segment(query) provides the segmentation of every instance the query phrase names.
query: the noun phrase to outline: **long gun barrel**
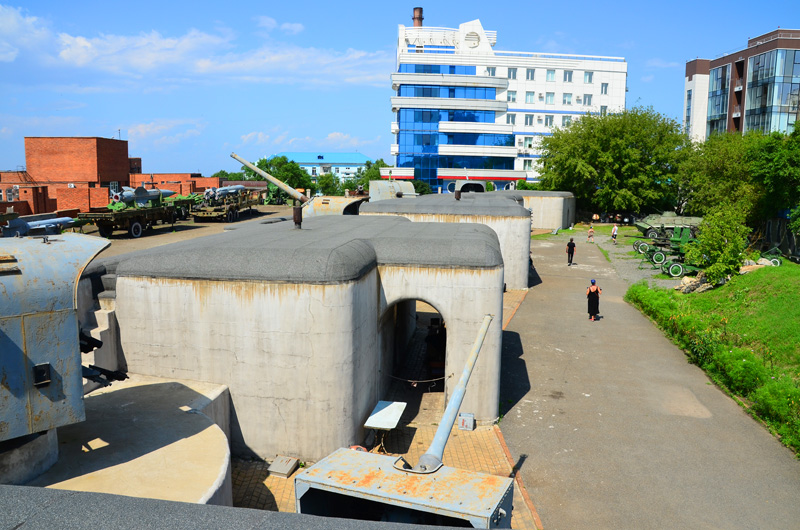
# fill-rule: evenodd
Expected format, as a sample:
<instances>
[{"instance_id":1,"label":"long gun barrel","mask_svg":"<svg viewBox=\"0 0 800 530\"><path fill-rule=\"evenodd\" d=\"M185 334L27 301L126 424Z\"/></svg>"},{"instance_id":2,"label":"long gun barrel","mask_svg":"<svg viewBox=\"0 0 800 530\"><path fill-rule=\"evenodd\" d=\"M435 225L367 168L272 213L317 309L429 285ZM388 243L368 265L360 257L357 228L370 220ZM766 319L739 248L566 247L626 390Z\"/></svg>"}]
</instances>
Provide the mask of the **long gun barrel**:
<instances>
[{"instance_id":1,"label":"long gun barrel","mask_svg":"<svg viewBox=\"0 0 800 530\"><path fill-rule=\"evenodd\" d=\"M468 359L458 383L446 408L429 449L420 458L418 464L414 468L414 472L429 473L436 471L442 465L442 459L445 447L456 419L457 414L465 395L467 385L476 362L490 324L493 319L492 315L486 315L472 348Z\"/></svg>"},{"instance_id":2,"label":"long gun barrel","mask_svg":"<svg viewBox=\"0 0 800 530\"><path fill-rule=\"evenodd\" d=\"M231 153L231 157L238 161L261 176L277 186L288 194L293 198L300 201L302 203L307 203L310 199L308 197L276 178L262 170L240 157L235 153Z\"/></svg>"}]
</instances>

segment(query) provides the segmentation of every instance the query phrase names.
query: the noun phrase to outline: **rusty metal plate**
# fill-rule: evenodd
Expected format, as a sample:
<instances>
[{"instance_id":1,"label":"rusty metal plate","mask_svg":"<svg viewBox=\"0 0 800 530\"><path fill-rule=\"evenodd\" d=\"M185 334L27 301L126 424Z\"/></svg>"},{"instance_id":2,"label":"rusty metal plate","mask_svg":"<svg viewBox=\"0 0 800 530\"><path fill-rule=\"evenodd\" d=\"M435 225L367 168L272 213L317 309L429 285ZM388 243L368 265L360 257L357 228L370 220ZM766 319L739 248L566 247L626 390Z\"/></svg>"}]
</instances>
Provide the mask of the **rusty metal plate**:
<instances>
[{"instance_id":1,"label":"rusty metal plate","mask_svg":"<svg viewBox=\"0 0 800 530\"><path fill-rule=\"evenodd\" d=\"M303 501L303 497L314 490L320 490L348 497L353 497L416 511L437 514L450 518L469 521L475 528L510 528L513 493L513 480L509 478L453 468L444 466L434 473L426 474L413 473L397 469L394 465L398 457L387 456L344 449L340 449L296 476L295 481L297 513L310 513ZM358 518L358 514L351 514L352 518Z\"/></svg>"}]
</instances>

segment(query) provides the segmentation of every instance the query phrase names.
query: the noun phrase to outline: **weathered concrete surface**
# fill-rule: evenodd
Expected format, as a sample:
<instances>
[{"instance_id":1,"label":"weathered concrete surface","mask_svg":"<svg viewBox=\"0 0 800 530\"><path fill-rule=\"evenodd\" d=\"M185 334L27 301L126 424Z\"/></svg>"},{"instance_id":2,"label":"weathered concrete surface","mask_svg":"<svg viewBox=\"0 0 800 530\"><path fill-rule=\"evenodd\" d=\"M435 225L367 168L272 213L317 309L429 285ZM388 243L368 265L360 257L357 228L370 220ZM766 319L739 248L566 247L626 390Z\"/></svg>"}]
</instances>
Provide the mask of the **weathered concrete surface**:
<instances>
[{"instance_id":1,"label":"weathered concrete surface","mask_svg":"<svg viewBox=\"0 0 800 530\"><path fill-rule=\"evenodd\" d=\"M453 194L429 194L410 199L396 199L364 204L360 210L360 216L378 216L399 215L417 223L476 223L486 225L497 234L504 263L505 273L505 281L509 289L527 289L528 283L531 221L529 212L520 205L516 196L487 193L463 193L461 200L456 201Z\"/></svg>"},{"instance_id":2,"label":"weathered concrete surface","mask_svg":"<svg viewBox=\"0 0 800 530\"><path fill-rule=\"evenodd\" d=\"M575 222L576 208L576 201L574 195L570 192L521 190L491 192L510 197L521 197L523 206L531 211L531 225L533 229L567 229Z\"/></svg>"},{"instance_id":3,"label":"weathered concrete surface","mask_svg":"<svg viewBox=\"0 0 800 530\"><path fill-rule=\"evenodd\" d=\"M502 402L505 415L500 426L546 529L623 528L649 529L678 528L798 528L800 516L800 461L719 389L643 316L621 299L627 288L594 245L578 244L577 266L567 267L563 242L534 241L534 262L542 283L532 288L504 334ZM588 320L585 290L593 277L602 288L599 323Z\"/></svg>"},{"instance_id":4,"label":"weathered concrete surface","mask_svg":"<svg viewBox=\"0 0 800 530\"><path fill-rule=\"evenodd\" d=\"M215 422L226 423L226 414L230 407L227 389L206 383L136 377L93 393L85 398L87 421L59 428L60 458L54 466L26 485L61 489L118 494L128 496L206 504L232 505L230 454L226 432Z\"/></svg>"},{"instance_id":5,"label":"weathered concrete surface","mask_svg":"<svg viewBox=\"0 0 800 530\"><path fill-rule=\"evenodd\" d=\"M494 313L497 323L490 331L463 407L483 422L494 421L498 408L500 333L502 314L503 262L497 237L489 227L475 224L430 225L399 218L357 217L312 218L304 221L302 230L294 230L292 222L266 225L255 223L227 233L117 258L116 310L125 358L130 371L142 374L217 382L230 387L233 407L231 443L234 453L272 458L278 453L317 461L335 449L363 441L363 421L388 388L393 357L409 331L413 307L406 303L420 298L440 310L448 328L446 370L459 373L485 313ZM456 377L446 383L448 393L456 383Z\"/></svg>"}]
</instances>

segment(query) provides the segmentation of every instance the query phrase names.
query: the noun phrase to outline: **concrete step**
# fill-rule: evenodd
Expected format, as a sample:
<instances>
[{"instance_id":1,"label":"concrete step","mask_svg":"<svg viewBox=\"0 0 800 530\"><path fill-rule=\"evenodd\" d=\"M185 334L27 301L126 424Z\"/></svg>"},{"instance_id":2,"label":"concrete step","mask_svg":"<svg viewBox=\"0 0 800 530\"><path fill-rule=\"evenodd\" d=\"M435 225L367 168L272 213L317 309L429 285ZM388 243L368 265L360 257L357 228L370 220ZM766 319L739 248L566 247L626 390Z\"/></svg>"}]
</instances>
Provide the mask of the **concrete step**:
<instances>
[{"instance_id":1,"label":"concrete step","mask_svg":"<svg viewBox=\"0 0 800 530\"><path fill-rule=\"evenodd\" d=\"M112 290L107 290L102 292L98 296L98 300L101 310L113 311L115 308L115 304L116 292Z\"/></svg>"},{"instance_id":2,"label":"concrete step","mask_svg":"<svg viewBox=\"0 0 800 530\"><path fill-rule=\"evenodd\" d=\"M102 276L101 275L101 279L104 289L108 291L114 291L116 286L116 281L117 277L116 274L106 274Z\"/></svg>"}]
</instances>

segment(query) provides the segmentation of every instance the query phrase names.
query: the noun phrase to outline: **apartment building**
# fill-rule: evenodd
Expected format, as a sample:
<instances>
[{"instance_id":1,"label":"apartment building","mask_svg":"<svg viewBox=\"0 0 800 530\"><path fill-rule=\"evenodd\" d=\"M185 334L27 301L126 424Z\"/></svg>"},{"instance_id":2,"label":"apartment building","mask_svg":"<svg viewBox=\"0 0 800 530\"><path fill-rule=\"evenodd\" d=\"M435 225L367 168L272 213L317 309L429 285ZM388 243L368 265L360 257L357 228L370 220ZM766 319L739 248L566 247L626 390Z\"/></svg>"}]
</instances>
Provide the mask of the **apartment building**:
<instances>
[{"instance_id":1,"label":"apartment building","mask_svg":"<svg viewBox=\"0 0 800 530\"><path fill-rule=\"evenodd\" d=\"M391 178L412 178L424 180L436 191L453 191L459 181L493 181L500 189L519 179L536 181L540 142L556 128L565 127L587 113L600 114L625 109L627 63L622 57L503 51L495 50L497 32L484 29L479 20L463 23L457 29L422 26L422 8L414 8L414 27L398 26L397 69L392 76L392 112L396 115L390 129L395 138L390 151L396 158ZM381 176L388 177L390 169L384 169Z\"/></svg>"},{"instance_id":2,"label":"apartment building","mask_svg":"<svg viewBox=\"0 0 800 530\"><path fill-rule=\"evenodd\" d=\"M684 108L683 126L693 140L702 142L712 133L732 131L744 133L751 130L791 133L800 114L800 30L778 29L748 40L747 48L712 59L697 59L687 62L685 73Z\"/></svg>"}]
</instances>

